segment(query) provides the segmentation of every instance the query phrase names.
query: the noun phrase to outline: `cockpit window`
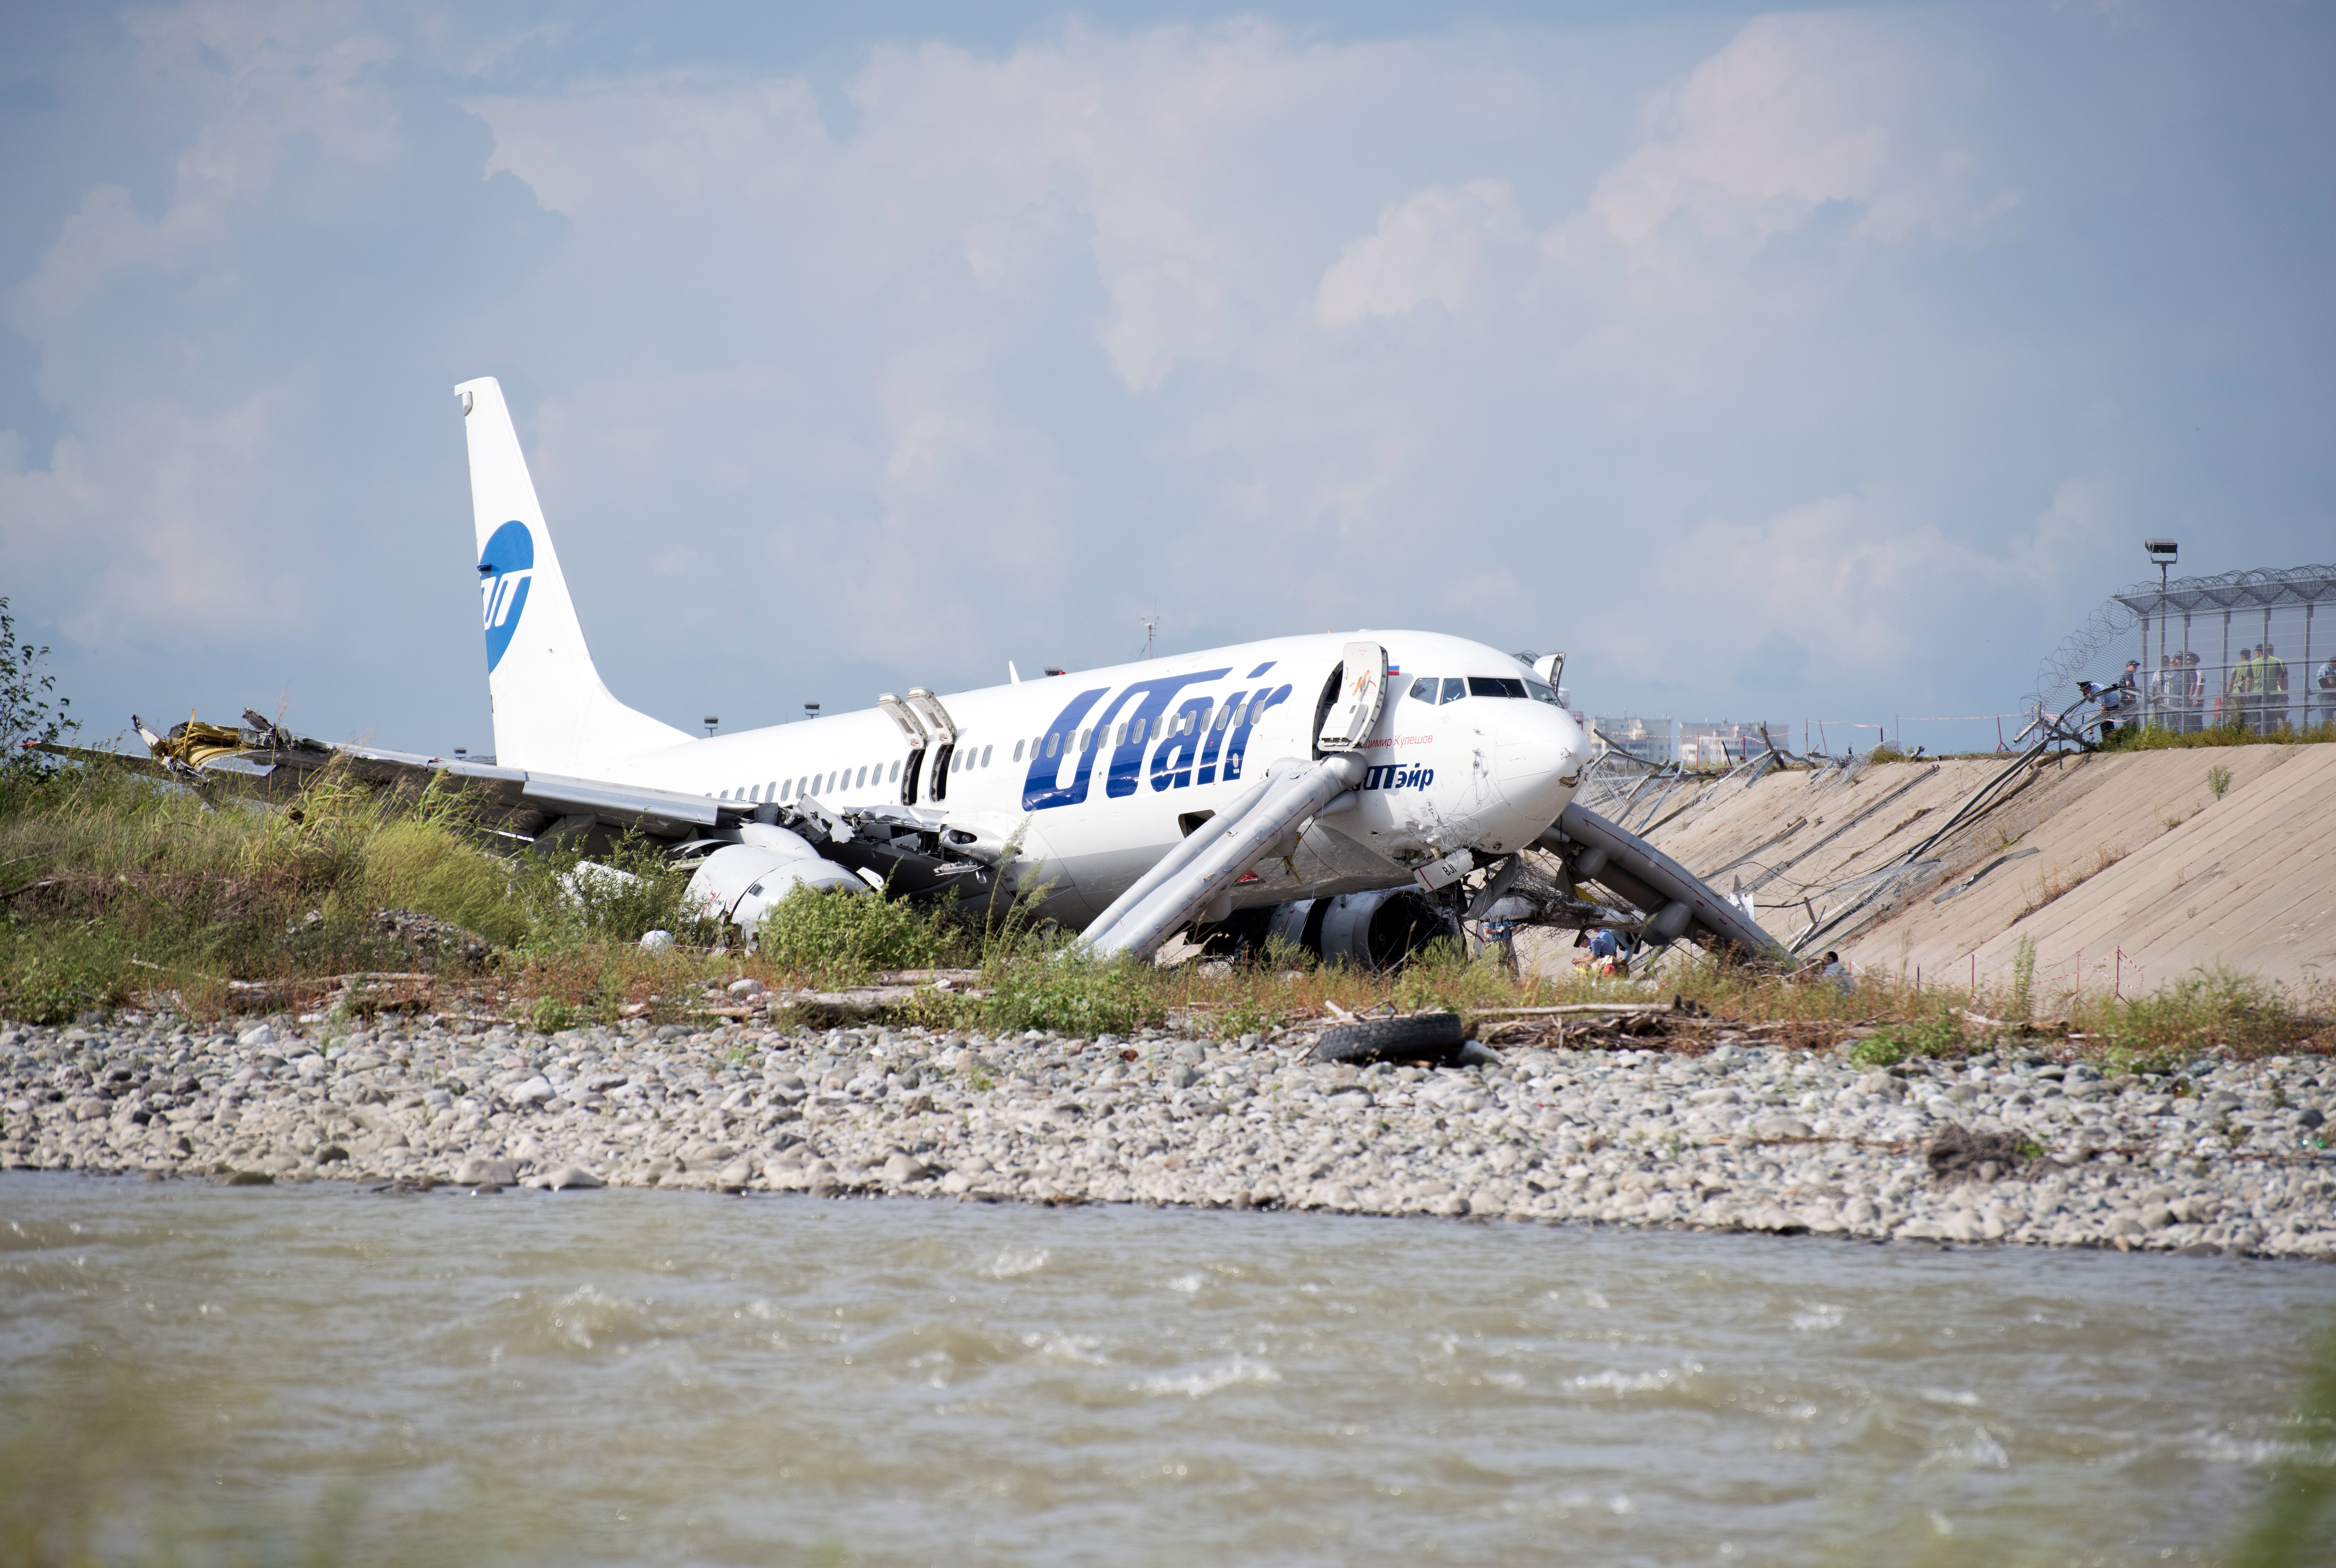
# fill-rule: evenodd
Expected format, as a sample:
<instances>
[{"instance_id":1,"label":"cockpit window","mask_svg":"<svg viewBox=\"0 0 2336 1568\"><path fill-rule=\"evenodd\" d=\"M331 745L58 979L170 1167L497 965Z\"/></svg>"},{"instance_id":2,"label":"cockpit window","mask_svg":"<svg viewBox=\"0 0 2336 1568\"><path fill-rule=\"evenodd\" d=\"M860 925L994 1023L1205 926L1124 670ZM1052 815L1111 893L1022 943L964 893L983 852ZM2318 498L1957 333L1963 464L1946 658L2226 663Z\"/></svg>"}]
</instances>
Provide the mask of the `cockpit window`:
<instances>
[{"instance_id":1,"label":"cockpit window","mask_svg":"<svg viewBox=\"0 0 2336 1568\"><path fill-rule=\"evenodd\" d=\"M1442 680L1441 703L1452 703L1467 695L1467 682L1458 677L1446 677Z\"/></svg>"},{"instance_id":2,"label":"cockpit window","mask_svg":"<svg viewBox=\"0 0 2336 1568\"><path fill-rule=\"evenodd\" d=\"M1556 706L1563 707L1557 694L1552 687L1539 682L1528 680L1525 684L1529 695L1534 700Z\"/></svg>"},{"instance_id":3,"label":"cockpit window","mask_svg":"<svg viewBox=\"0 0 2336 1568\"><path fill-rule=\"evenodd\" d=\"M1437 702L1438 677L1420 677L1414 680L1407 694L1411 698L1432 706Z\"/></svg>"},{"instance_id":4,"label":"cockpit window","mask_svg":"<svg viewBox=\"0 0 2336 1568\"><path fill-rule=\"evenodd\" d=\"M1506 677L1472 677L1467 678L1468 694L1472 696L1523 699L1528 696L1523 679Z\"/></svg>"}]
</instances>

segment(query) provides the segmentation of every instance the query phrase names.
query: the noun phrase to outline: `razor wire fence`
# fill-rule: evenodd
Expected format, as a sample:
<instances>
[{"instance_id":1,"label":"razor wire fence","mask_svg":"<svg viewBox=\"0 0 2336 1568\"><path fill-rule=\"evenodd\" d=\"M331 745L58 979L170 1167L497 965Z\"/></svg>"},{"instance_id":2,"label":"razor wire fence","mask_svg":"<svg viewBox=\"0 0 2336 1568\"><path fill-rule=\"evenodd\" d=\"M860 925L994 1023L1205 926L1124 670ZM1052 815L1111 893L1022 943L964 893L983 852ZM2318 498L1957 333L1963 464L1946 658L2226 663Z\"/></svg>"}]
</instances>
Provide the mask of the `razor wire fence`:
<instances>
[{"instance_id":1,"label":"razor wire fence","mask_svg":"<svg viewBox=\"0 0 2336 1568\"><path fill-rule=\"evenodd\" d=\"M2081 682L2109 689L2132 676L2131 693L2113 697L2117 712L2149 726L2191 731L2235 723L2261 734L2336 723L2336 628L2316 627L2316 609L2336 604L2336 565L2249 570L2135 585L2109 598L2040 663L2028 703L2031 713L2059 710L2078 699Z\"/></svg>"}]
</instances>

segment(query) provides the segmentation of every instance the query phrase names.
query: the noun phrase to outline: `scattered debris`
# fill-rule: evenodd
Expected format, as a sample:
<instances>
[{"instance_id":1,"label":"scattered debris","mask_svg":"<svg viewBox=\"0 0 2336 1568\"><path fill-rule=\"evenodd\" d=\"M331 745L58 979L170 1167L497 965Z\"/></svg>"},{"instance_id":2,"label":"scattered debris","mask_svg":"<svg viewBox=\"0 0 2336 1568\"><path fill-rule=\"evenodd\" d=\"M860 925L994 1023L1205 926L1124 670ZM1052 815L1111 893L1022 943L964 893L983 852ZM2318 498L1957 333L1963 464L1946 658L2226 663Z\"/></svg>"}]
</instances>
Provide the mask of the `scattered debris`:
<instances>
[{"instance_id":1,"label":"scattered debris","mask_svg":"<svg viewBox=\"0 0 2336 1568\"><path fill-rule=\"evenodd\" d=\"M433 974L444 969L474 970L482 966L492 953L492 945L484 938L446 921L412 910L376 910L370 925L375 934L394 940L422 972Z\"/></svg>"},{"instance_id":2,"label":"scattered debris","mask_svg":"<svg viewBox=\"0 0 2336 1568\"><path fill-rule=\"evenodd\" d=\"M1449 1011L1436 1011L1403 1017L1357 1021L1323 1031L1310 1058L1315 1062L1361 1065L1378 1062L1427 1063L1440 1065L1453 1060L1465 1045L1463 1019Z\"/></svg>"},{"instance_id":3,"label":"scattered debris","mask_svg":"<svg viewBox=\"0 0 2336 1568\"><path fill-rule=\"evenodd\" d=\"M1942 1125L1924 1150L1924 1160L1933 1177L1945 1186L1967 1181L1986 1179L2017 1170L2027 1164L2030 1156L2021 1140L2006 1133L1975 1133L1956 1122Z\"/></svg>"}]
</instances>

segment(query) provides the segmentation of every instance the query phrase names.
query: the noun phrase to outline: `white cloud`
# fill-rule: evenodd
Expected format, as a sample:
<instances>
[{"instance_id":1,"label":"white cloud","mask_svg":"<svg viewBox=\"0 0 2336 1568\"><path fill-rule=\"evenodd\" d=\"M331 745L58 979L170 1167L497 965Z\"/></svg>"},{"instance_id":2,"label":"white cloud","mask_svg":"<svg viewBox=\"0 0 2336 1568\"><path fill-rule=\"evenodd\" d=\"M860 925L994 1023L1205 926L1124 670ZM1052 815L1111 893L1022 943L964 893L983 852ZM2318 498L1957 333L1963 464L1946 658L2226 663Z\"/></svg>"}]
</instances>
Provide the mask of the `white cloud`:
<instances>
[{"instance_id":1,"label":"white cloud","mask_svg":"<svg viewBox=\"0 0 2336 1568\"><path fill-rule=\"evenodd\" d=\"M1347 326L1368 317L1400 316L1432 299L1455 313L1464 307L1494 251L1521 248L1528 239L1514 192L1506 180L1483 179L1457 187L1431 187L1382 210L1375 233L1349 242L1322 279L1315 298L1315 311L1328 326Z\"/></svg>"},{"instance_id":2,"label":"white cloud","mask_svg":"<svg viewBox=\"0 0 2336 1568\"><path fill-rule=\"evenodd\" d=\"M0 451L0 562L10 579L72 582L68 610L57 618L64 633L86 646L119 638L192 648L210 641L239 616L257 610L277 638L312 614L297 589L307 575L291 563L299 553L285 547L297 525L267 505L283 454L274 440L274 411L266 396L199 414L169 404L141 403L107 410L93 437L68 435L57 441L45 468L24 467L19 441Z\"/></svg>"},{"instance_id":3,"label":"white cloud","mask_svg":"<svg viewBox=\"0 0 2336 1568\"><path fill-rule=\"evenodd\" d=\"M371 81L372 68L390 56L388 44L355 31L353 7L344 5L234 5L208 0L176 9L131 12L128 24L140 42L139 66L150 81L190 93L205 107L200 130L177 159L170 202L151 220L137 212L126 190L109 183L90 190L34 274L12 292L6 314L9 324L38 340L66 331L101 292L125 273L166 271L218 252L238 215L250 213L268 196L286 161L310 148L328 164L382 165L395 156L401 144L396 112L385 93Z\"/></svg>"},{"instance_id":4,"label":"white cloud","mask_svg":"<svg viewBox=\"0 0 2336 1568\"><path fill-rule=\"evenodd\" d=\"M1880 242L1897 242L1920 228L1944 235L1964 230L1985 215L1966 196L1971 158L1931 117L1935 77L1884 21L1837 15L1765 17L1749 24L1724 50L1650 99L1645 113L1650 139L1598 181L1583 219L1630 250L1654 248L1669 235L1755 244L1799 228L1828 204L1856 209L1855 232Z\"/></svg>"},{"instance_id":5,"label":"white cloud","mask_svg":"<svg viewBox=\"0 0 2336 1568\"><path fill-rule=\"evenodd\" d=\"M1361 624L1435 626L1575 653L1577 692L1678 682L1682 712L1746 658L1806 658L1814 687L1968 681L1932 650L1993 625L2023 682L2057 582L2088 582L2147 392L2120 381L2115 427L2068 425L2101 385L1996 265L2024 226L1987 223L2017 149L1987 121L1987 30L1950 9L1767 19L1725 35L1678 25L1328 42L1251 23L1120 35L1073 26L985 52L941 43L871 45L837 83L750 60L629 54L603 30L375 13L202 4L140 16L143 66L184 112L157 169L99 168L58 209L48 255L9 296L9 317L34 337L64 442L0 468L0 560L91 628L143 595L206 638L244 635L183 608L252 582L295 604L355 559L470 618L453 379L502 374L605 673L630 698L686 716L964 678L1132 652L1152 602L1197 643ZM404 668L368 702L421 712L477 685L468 642L434 685ZM364 531L285 496L359 496L398 526ZM378 209L387 260L331 250L355 210ZM2030 526L2004 498L2081 468ZM404 618L403 597L343 617Z\"/></svg>"},{"instance_id":6,"label":"white cloud","mask_svg":"<svg viewBox=\"0 0 2336 1568\"><path fill-rule=\"evenodd\" d=\"M1690 531L1679 550L1666 552L1663 597L1667 604L1708 607L1708 610L1648 618L1637 605L1606 615L1605 635L1650 658L1668 647L1705 669L1728 669L1767 634L1781 628L1813 655L1819 674L1837 688L1862 675L1969 650L1973 628L1994 626L2007 612L2048 626L2063 611L2058 589L2078 560L2101 548L2110 530L2109 511L2095 483L2073 479L2063 482L2029 530L1991 552L1922 520L1914 500L1893 487L1874 485L1789 507L1760 524L1710 521Z\"/></svg>"}]
</instances>

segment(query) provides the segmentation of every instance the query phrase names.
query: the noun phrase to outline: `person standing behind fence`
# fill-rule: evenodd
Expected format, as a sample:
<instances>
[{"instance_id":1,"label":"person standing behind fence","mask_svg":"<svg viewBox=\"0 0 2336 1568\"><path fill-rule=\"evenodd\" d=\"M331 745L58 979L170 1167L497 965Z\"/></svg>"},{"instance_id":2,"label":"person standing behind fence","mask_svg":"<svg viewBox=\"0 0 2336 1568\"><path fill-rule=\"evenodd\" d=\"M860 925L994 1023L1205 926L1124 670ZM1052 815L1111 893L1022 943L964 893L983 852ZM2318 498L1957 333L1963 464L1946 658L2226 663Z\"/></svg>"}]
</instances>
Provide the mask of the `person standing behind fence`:
<instances>
[{"instance_id":1,"label":"person standing behind fence","mask_svg":"<svg viewBox=\"0 0 2336 1568\"><path fill-rule=\"evenodd\" d=\"M2149 713L2146 722L2157 728L2179 729L2179 687L2181 674L2175 655L2161 655L2160 668L2151 677Z\"/></svg>"},{"instance_id":2,"label":"person standing behind fence","mask_svg":"<svg viewBox=\"0 0 2336 1568\"><path fill-rule=\"evenodd\" d=\"M2313 687L2318 690L2319 723L2322 725L2336 724L2336 656L2332 656L2314 672L2312 686L2306 692L2307 704L2311 703Z\"/></svg>"},{"instance_id":3,"label":"person standing behind fence","mask_svg":"<svg viewBox=\"0 0 2336 1568\"><path fill-rule=\"evenodd\" d=\"M2186 732L2196 706L2195 699L2195 675L2190 667L2190 655L2185 650L2169 655L2170 669L2166 677L2167 693L2166 726L2177 732Z\"/></svg>"},{"instance_id":4,"label":"person standing behind fence","mask_svg":"<svg viewBox=\"0 0 2336 1568\"><path fill-rule=\"evenodd\" d=\"M2201 656L2195 651L2186 651L2180 656L2185 669L2185 720L2184 727L2186 732L2195 732L2203 729L2205 690L2205 678L2203 671Z\"/></svg>"},{"instance_id":5,"label":"person standing behind fence","mask_svg":"<svg viewBox=\"0 0 2336 1568\"><path fill-rule=\"evenodd\" d=\"M2273 645L2267 640L2258 648L2258 700L2263 734L2287 727L2289 679L2285 662L2276 657Z\"/></svg>"},{"instance_id":6,"label":"person standing behind fence","mask_svg":"<svg viewBox=\"0 0 2336 1568\"><path fill-rule=\"evenodd\" d=\"M2231 667L2226 678L2223 722L2237 725L2251 731L2255 727L2256 710L2254 648L2251 646L2241 648L2238 661Z\"/></svg>"}]
</instances>

